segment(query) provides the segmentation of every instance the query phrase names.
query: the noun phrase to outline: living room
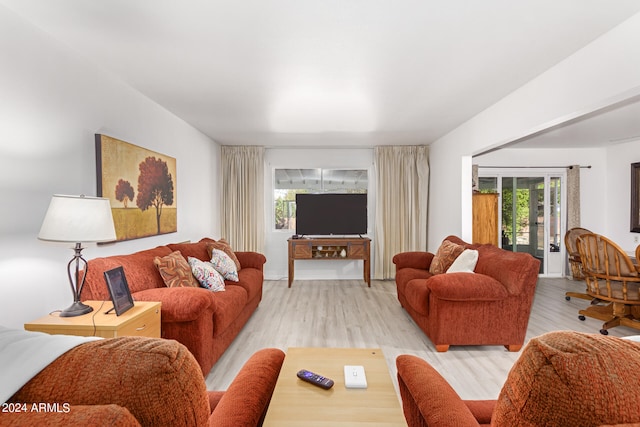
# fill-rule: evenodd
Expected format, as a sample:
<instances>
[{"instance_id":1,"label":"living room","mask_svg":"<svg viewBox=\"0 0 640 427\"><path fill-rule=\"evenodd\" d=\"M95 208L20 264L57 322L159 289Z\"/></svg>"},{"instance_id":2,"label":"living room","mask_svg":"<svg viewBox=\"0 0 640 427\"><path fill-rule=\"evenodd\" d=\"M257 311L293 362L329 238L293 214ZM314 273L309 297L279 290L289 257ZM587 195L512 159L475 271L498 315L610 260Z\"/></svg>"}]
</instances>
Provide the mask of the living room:
<instances>
[{"instance_id":1,"label":"living room","mask_svg":"<svg viewBox=\"0 0 640 427\"><path fill-rule=\"evenodd\" d=\"M0 14L2 95L0 99L3 123L0 127L0 169L2 174L2 215L0 255L0 325L21 329L24 323L69 304L70 295L65 267L72 254L66 246L41 242L36 237L53 193L96 195L96 164L93 140L98 132L177 158L180 208L177 233L90 247L83 254L88 258L124 254L173 242L220 237L220 179L221 144L125 82L103 65L89 60L16 12L17 2L1 1ZM640 14L627 9L626 16L556 61L510 92L494 94L495 100L435 139L405 144L429 144L430 178L427 250L436 251L445 235L457 235L470 241L471 227L472 165L513 167L538 166L563 169L575 164L592 166L581 173L582 226L608 236L628 250L636 249L635 233L629 233L629 164L640 161L639 140L635 139L593 148L515 148L503 147L582 117L588 117L640 96ZM303 147L267 145L268 175L277 167L373 168L373 147L342 140ZM269 228L266 214L265 279L276 280L286 277L286 236ZM345 279L360 278L360 271L355 266L346 271ZM298 279L315 279L314 272L302 270ZM270 203L270 188L265 188L265 203ZM327 268L328 279L336 273Z\"/></svg>"}]
</instances>

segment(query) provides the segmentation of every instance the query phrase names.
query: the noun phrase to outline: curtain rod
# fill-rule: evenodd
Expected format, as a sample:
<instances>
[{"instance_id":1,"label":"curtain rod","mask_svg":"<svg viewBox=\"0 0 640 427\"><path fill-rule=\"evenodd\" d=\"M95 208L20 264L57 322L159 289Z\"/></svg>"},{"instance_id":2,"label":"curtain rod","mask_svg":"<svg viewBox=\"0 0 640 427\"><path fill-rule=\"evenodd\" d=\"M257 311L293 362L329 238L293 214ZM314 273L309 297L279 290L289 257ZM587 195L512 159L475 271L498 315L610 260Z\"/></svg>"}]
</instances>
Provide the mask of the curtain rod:
<instances>
[{"instance_id":1,"label":"curtain rod","mask_svg":"<svg viewBox=\"0 0 640 427\"><path fill-rule=\"evenodd\" d=\"M479 168L489 168L512 169L520 169L518 168L527 169L534 169L538 168L542 169L563 168L567 168L571 169L575 166L572 165L568 166L486 166L478 165ZM589 165L584 166L580 165L579 167L580 169L585 168L589 169L593 166Z\"/></svg>"}]
</instances>

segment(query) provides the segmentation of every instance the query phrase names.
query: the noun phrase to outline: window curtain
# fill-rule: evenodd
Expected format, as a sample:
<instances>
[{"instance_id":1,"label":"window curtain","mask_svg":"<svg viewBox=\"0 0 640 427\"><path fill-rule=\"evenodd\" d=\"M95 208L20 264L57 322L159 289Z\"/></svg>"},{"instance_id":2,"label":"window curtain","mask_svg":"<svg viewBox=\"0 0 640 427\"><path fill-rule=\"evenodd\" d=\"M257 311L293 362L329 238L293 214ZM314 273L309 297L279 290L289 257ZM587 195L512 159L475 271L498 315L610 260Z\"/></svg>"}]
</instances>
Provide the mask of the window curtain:
<instances>
[{"instance_id":1,"label":"window curtain","mask_svg":"<svg viewBox=\"0 0 640 427\"><path fill-rule=\"evenodd\" d=\"M429 171L427 146L376 146L374 150L374 169L376 184L376 209L374 253L374 279L391 279L395 277L395 267L392 261L393 256L399 252L425 250L427 246L427 221L428 179Z\"/></svg>"},{"instance_id":2,"label":"window curtain","mask_svg":"<svg viewBox=\"0 0 640 427\"><path fill-rule=\"evenodd\" d=\"M263 253L264 247L264 148L259 146L221 146L222 181L221 202L221 225L222 237L225 237L233 248L238 251L254 251Z\"/></svg>"},{"instance_id":3,"label":"window curtain","mask_svg":"<svg viewBox=\"0 0 640 427\"><path fill-rule=\"evenodd\" d=\"M575 165L567 167L567 230L580 226L580 165Z\"/></svg>"}]
</instances>

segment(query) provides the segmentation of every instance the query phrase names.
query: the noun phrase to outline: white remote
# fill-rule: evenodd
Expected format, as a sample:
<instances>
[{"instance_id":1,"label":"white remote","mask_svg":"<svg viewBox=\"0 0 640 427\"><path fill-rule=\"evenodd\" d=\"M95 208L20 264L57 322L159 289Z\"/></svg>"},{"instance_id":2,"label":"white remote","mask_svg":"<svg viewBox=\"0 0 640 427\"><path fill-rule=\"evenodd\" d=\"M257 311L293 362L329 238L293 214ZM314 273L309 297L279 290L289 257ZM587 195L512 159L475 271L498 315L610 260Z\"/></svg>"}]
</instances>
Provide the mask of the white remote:
<instances>
[{"instance_id":1,"label":"white remote","mask_svg":"<svg viewBox=\"0 0 640 427\"><path fill-rule=\"evenodd\" d=\"M367 383L365 374L364 367L359 365L344 365L345 387L348 388L367 388Z\"/></svg>"}]
</instances>

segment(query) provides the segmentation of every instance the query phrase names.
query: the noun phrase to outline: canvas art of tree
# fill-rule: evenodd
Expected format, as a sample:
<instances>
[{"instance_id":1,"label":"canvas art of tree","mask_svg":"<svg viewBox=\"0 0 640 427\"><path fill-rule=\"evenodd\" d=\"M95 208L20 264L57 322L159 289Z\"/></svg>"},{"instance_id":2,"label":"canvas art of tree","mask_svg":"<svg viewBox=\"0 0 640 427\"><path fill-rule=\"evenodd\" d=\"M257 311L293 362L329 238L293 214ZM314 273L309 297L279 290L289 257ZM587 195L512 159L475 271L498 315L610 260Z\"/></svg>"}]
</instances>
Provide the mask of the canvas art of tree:
<instances>
[{"instance_id":1,"label":"canvas art of tree","mask_svg":"<svg viewBox=\"0 0 640 427\"><path fill-rule=\"evenodd\" d=\"M122 179L119 179L118 183L115 190L116 199L122 203L126 209L129 201L133 201L134 195L134 190L130 183Z\"/></svg>"},{"instance_id":2,"label":"canvas art of tree","mask_svg":"<svg viewBox=\"0 0 640 427\"><path fill-rule=\"evenodd\" d=\"M169 233L177 231L176 177L176 159L105 135L96 134L96 148L98 196L110 198L111 207L118 241Z\"/></svg>"},{"instance_id":3,"label":"canvas art of tree","mask_svg":"<svg viewBox=\"0 0 640 427\"><path fill-rule=\"evenodd\" d=\"M172 177L168 170L167 163L163 160L152 157L147 157L139 166L140 173L138 177L138 193L136 201L137 205L143 212L151 207L155 208L158 234L160 234L160 218L162 214L162 209L164 205L169 205L173 204L173 194L174 190Z\"/></svg>"}]
</instances>

